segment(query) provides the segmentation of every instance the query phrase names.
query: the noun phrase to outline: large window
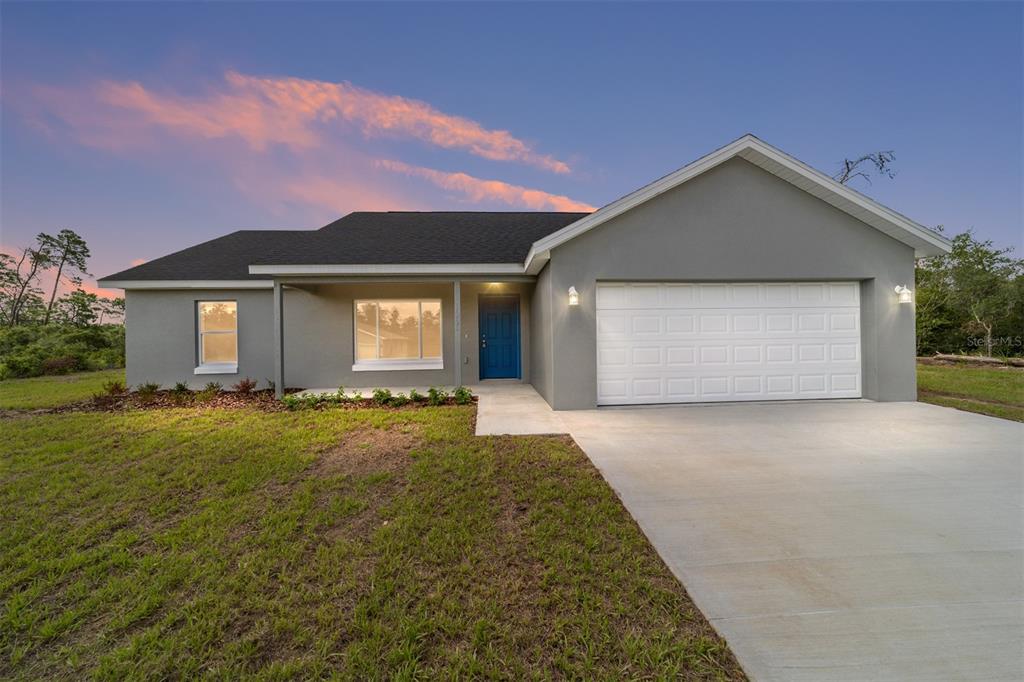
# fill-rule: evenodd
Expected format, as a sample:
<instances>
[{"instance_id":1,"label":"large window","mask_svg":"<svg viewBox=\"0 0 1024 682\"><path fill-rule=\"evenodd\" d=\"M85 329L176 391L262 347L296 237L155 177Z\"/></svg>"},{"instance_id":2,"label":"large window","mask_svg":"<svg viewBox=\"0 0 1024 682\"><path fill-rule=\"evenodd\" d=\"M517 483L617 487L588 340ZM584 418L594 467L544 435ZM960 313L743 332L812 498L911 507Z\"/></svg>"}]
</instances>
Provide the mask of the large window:
<instances>
[{"instance_id":1,"label":"large window","mask_svg":"<svg viewBox=\"0 0 1024 682\"><path fill-rule=\"evenodd\" d=\"M199 301L198 306L198 329L199 365L196 369L196 373L229 373L237 371L237 303L233 301Z\"/></svg>"},{"instance_id":2,"label":"large window","mask_svg":"<svg viewBox=\"0 0 1024 682\"><path fill-rule=\"evenodd\" d=\"M374 369L398 369L441 368L442 359L441 301L434 299L418 300L356 300L355 305L355 370Z\"/></svg>"}]
</instances>

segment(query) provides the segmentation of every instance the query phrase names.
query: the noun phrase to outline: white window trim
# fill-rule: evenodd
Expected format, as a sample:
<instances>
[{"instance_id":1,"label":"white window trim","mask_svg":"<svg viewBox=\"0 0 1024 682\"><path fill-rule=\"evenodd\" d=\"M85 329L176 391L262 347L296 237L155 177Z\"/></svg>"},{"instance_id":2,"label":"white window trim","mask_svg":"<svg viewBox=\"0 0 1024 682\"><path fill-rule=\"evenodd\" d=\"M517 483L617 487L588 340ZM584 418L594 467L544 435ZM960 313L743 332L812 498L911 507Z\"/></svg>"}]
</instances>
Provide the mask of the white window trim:
<instances>
[{"instance_id":1,"label":"white window trim","mask_svg":"<svg viewBox=\"0 0 1024 682\"><path fill-rule=\"evenodd\" d=\"M390 371L443 369L444 345L444 323L443 302L438 298L365 298L353 300L353 351L354 361L351 371ZM404 302L415 301L418 305L419 314L418 337L418 348L421 355L423 344L422 303L438 303L441 340L440 358L421 358L380 359L380 304L395 301ZM357 311L359 303L371 303L377 304L376 327L377 359L358 359L358 324Z\"/></svg>"},{"instance_id":2,"label":"white window trim","mask_svg":"<svg viewBox=\"0 0 1024 682\"><path fill-rule=\"evenodd\" d=\"M238 368L237 363L211 363L209 364L201 364L194 369L194 375L220 374L238 374Z\"/></svg>"},{"instance_id":3,"label":"white window trim","mask_svg":"<svg viewBox=\"0 0 1024 682\"><path fill-rule=\"evenodd\" d=\"M238 302L234 299L216 299L212 300L195 300L196 336L198 363L194 370L194 375L219 374L237 374L238 370L237 358L239 354L238 345ZM230 303L236 304L236 326L234 331L211 331L203 332L200 309L203 303ZM235 362L216 362L206 363L203 359L203 336L207 334L228 334L235 333Z\"/></svg>"},{"instance_id":4,"label":"white window trim","mask_svg":"<svg viewBox=\"0 0 1024 682\"><path fill-rule=\"evenodd\" d=\"M361 360L352 365L352 370L356 372L371 371L427 370L434 369L443 369L443 359L437 358L432 359L410 360Z\"/></svg>"}]
</instances>

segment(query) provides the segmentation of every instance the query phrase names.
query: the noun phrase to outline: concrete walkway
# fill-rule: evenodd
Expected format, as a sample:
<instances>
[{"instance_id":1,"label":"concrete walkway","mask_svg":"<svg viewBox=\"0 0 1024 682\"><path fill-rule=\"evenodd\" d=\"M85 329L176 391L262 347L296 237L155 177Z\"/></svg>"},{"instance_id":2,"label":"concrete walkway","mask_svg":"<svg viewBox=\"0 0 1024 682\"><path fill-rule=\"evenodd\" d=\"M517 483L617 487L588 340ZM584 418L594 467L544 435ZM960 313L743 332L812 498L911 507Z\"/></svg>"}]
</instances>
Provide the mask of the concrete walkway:
<instances>
[{"instance_id":1,"label":"concrete walkway","mask_svg":"<svg viewBox=\"0 0 1024 682\"><path fill-rule=\"evenodd\" d=\"M1024 580L1022 480L1024 425L920 403L820 402L781 404L750 404L564 412L556 414L599 468L705 615L726 639L753 680L1024 680Z\"/></svg>"},{"instance_id":2,"label":"concrete walkway","mask_svg":"<svg viewBox=\"0 0 1024 682\"><path fill-rule=\"evenodd\" d=\"M563 434L568 432L559 416L535 390L532 385L515 382L488 382L469 387L479 398L477 414L476 435L502 435Z\"/></svg>"}]
</instances>

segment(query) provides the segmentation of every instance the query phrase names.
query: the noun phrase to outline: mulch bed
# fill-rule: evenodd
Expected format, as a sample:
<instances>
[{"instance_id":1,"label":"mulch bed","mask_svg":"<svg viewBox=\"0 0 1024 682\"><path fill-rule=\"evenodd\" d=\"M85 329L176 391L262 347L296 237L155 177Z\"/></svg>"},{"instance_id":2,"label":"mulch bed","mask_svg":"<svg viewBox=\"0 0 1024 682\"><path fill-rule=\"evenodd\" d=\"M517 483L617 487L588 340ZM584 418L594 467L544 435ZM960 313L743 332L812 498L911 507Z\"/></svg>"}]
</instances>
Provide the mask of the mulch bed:
<instances>
[{"instance_id":1,"label":"mulch bed","mask_svg":"<svg viewBox=\"0 0 1024 682\"><path fill-rule=\"evenodd\" d=\"M55 414L81 412L113 412L190 407L208 409L231 409L248 408L268 412L280 412L289 411L288 406L276 398L273 390L265 389L246 393L234 391L202 396L197 392L182 394L167 390L162 390L149 395L141 395L136 392L97 396L90 399L50 408L0 410L0 418L26 415ZM410 402L400 407L382 405L367 397L357 400L351 399L343 403L323 403L316 405L305 405L294 410L325 409L368 409L408 410L429 406L427 401ZM457 404L451 396L441 404L448 405ZM297 393L305 389L294 388L286 390L288 394ZM473 396L472 401L476 403L477 397Z\"/></svg>"}]
</instances>

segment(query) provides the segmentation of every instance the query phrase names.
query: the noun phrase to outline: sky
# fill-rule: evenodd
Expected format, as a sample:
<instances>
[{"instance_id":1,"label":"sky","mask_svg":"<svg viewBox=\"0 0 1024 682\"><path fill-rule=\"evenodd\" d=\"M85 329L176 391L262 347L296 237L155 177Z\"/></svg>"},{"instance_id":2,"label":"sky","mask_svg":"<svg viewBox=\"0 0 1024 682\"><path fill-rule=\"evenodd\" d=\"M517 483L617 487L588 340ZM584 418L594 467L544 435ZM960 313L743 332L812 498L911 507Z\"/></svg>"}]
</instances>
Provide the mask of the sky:
<instances>
[{"instance_id":1,"label":"sky","mask_svg":"<svg viewBox=\"0 0 1024 682\"><path fill-rule=\"evenodd\" d=\"M830 175L845 157L893 149L897 177L855 182L856 189L927 226L944 225L948 234L972 228L979 237L1024 251L1022 82L1024 5L1017 3L697 3L627 4L7 3L0 8L0 248L8 253L31 242L37 233L69 227L85 237L92 251L90 273L100 277L238 229L313 229L354 210L590 210L632 191L749 132Z\"/></svg>"}]
</instances>

